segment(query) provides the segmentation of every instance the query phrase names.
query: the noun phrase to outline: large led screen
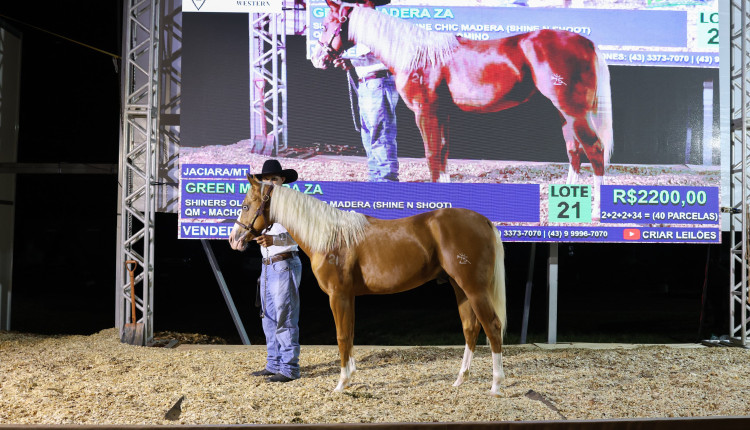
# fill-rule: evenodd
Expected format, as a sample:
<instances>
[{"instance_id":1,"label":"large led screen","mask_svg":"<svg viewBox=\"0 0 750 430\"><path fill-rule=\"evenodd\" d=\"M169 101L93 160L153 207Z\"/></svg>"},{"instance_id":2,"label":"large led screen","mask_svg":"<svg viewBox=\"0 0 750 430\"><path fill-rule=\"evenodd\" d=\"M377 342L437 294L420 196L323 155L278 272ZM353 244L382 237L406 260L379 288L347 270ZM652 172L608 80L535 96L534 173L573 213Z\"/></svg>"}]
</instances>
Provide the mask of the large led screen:
<instances>
[{"instance_id":1,"label":"large led screen","mask_svg":"<svg viewBox=\"0 0 750 430\"><path fill-rule=\"evenodd\" d=\"M315 50L331 42L328 32L338 22L324 23L332 9L322 0L307 0L303 10L288 14L288 28L304 28L304 34L286 36L282 64L285 68L286 103L278 108L286 124L285 149L277 154L268 129L250 123L253 96L273 89L250 72L252 14L184 12L180 170L180 238L227 238L248 186L247 173L259 173L264 161L272 157L300 174L293 187L337 207L388 220L446 207L465 207L484 214L498 227L505 241L718 243L720 239L721 145L720 75L718 1L490 0L425 2L396 0L373 9L357 7L342 34L359 43L339 55L356 67L347 73ZM387 106L395 106L389 133L381 132L383 107L377 107L376 122L363 118L371 113L367 103L386 76L400 95L387 97ZM363 127L371 134L387 134L385 144L362 134Z\"/></svg>"}]
</instances>

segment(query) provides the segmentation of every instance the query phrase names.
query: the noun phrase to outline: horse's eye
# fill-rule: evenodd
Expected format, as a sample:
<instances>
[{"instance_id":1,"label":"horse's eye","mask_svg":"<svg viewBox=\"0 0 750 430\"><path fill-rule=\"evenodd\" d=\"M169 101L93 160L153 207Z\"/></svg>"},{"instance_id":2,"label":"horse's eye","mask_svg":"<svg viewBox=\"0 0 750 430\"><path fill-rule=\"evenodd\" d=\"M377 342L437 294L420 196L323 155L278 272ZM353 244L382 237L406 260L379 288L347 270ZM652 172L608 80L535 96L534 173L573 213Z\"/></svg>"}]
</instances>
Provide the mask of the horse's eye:
<instances>
[{"instance_id":1,"label":"horse's eye","mask_svg":"<svg viewBox=\"0 0 750 430\"><path fill-rule=\"evenodd\" d=\"M242 208L242 210L247 211L249 209L248 205L243 205Z\"/></svg>"}]
</instances>

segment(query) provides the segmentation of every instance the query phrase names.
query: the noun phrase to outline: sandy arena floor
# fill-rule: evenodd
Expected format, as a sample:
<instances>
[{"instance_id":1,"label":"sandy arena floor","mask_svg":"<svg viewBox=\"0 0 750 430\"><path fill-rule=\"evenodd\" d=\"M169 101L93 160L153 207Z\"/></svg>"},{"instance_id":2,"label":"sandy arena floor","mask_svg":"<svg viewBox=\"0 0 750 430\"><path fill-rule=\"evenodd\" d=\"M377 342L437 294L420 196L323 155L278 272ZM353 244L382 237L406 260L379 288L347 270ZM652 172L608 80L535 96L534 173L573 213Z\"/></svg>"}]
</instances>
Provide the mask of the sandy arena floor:
<instances>
[{"instance_id":1,"label":"sandy arena floor","mask_svg":"<svg viewBox=\"0 0 750 430\"><path fill-rule=\"evenodd\" d=\"M168 424L423 422L589 419L750 415L747 394L750 390L750 351L734 348L679 348L660 346L607 349L564 348L551 350L530 346L507 346L504 355L506 380L500 398L490 397L491 365L488 347L478 347L469 379L459 388L452 387L462 358L463 347L354 347L358 368L353 385L342 394L332 392L339 375L338 349L328 346L303 346L301 356L302 378L286 384L272 384L248 374L264 366L265 346L214 349L179 347L175 349L136 347L120 343L116 329L112 328L90 336L42 336L0 332L0 424ZM182 395L182 411L175 421L165 420L165 414Z\"/></svg>"}]
</instances>

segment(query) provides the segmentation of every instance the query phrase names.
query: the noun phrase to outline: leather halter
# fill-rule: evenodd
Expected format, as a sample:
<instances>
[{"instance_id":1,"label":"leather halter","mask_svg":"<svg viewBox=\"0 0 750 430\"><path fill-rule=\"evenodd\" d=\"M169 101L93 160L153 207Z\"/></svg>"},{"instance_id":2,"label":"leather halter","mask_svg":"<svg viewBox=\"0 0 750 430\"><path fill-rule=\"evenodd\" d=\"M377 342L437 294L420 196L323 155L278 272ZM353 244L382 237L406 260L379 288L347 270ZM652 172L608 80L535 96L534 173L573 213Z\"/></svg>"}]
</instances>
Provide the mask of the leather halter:
<instances>
[{"instance_id":1,"label":"leather halter","mask_svg":"<svg viewBox=\"0 0 750 430\"><path fill-rule=\"evenodd\" d=\"M343 47L343 41L348 39L348 35L349 17L353 9L353 6L342 6L343 9L339 15L338 20L340 24L338 29L334 33L327 44L318 40L317 42L325 51L328 57L330 57L332 61L340 57L345 50ZM341 34L342 45L342 49L334 50L332 45L335 38Z\"/></svg>"},{"instance_id":2,"label":"leather halter","mask_svg":"<svg viewBox=\"0 0 750 430\"><path fill-rule=\"evenodd\" d=\"M272 190L274 186L273 184L265 184L264 182L263 187L268 186L268 192L263 193L263 188L261 188L262 195L261 199L261 203L249 225L245 225L238 220L235 223L247 230L255 237L261 236L265 230L269 228L268 220L266 220L266 227L263 231L259 231L254 228L254 224L258 217L263 216L265 217L264 213L267 205L270 200L270 195ZM244 241L248 241L246 237Z\"/></svg>"}]
</instances>

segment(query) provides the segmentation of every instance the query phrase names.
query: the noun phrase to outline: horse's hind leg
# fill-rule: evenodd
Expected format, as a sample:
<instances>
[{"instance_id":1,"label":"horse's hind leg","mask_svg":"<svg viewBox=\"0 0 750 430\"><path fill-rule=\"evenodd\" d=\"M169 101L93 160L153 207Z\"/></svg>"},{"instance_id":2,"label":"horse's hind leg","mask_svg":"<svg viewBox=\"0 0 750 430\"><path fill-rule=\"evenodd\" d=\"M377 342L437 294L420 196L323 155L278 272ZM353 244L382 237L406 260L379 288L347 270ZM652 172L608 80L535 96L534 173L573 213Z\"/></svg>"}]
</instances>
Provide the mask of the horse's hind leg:
<instances>
[{"instance_id":1,"label":"horse's hind leg","mask_svg":"<svg viewBox=\"0 0 750 430\"><path fill-rule=\"evenodd\" d=\"M594 171L595 177L603 178L605 166L604 159L604 147L596 131L587 118L583 117L579 117L573 121L572 126L577 140L581 145L587 157L591 163Z\"/></svg>"},{"instance_id":2,"label":"horse's hind leg","mask_svg":"<svg viewBox=\"0 0 750 430\"><path fill-rule=\"evenodd\" d=\"M329 300L334 317L337 335L337 341L340 354L341 370L339 382L334 391L341 392L349 385L352 376L356 369L354 359L351 355L353 345L354 327L354 296L350 294L337 293L333 287L333 291L330 295Z\"/></svg>"},{"instance_id":3,"label":"horse's hind leg","mask_svg":"<svg viewBox=\"0 0 750 430\"><path fill-rule=\"evenodd\" d=\"M562 130L570 163L566 183L569 184L574 184L578 183L579 179L581 163L581 157L584 153L584 152L575 136L575 133L573 129L572 123L568 122L563 117L563 122L564 122Z\"/></svg>"},{"instance_id":4,"label":"horse's hind leg","mask_svg":"<svg viewBox=\"0 0 750 430\"><path fill-rule=\"evenodd\" d=\"M465 339L465 349L461 365L457 379L452 386L460 386L464 381L468 374L471 364L478 334L481 327L468 299L464 293L453 278L449 278L450 282L453 287L456 297L464 335Z\"/></svg>"},{"instance_id":5,"label":"horse's hind leg","mask_svg":"<svg viewBox=\"0 0 750 430\"><path fill-rule=\"evenodd\" d=\"M450 182L450 176L446 171L446 167L449 150L449 116L436 106L432 104L414 110L416 122L422 136L425 150L425 156L428 162L432 182Z\"/></svg>"},{"instance_id":6,"label":"horse's hind leg","mask_svg":"<svg viewBox=\"0 0 750 430\"><path fill-rule=\"evenodd\" d=\"M501 322L492 305L492 298L487 294L476 294L472 295L466 295L490 342L490 348L492 353L493 369L493 380L490 394L497 396L500 394L499 389L499 385L505 378L502 363L502 335L503 329Z\"/></svg>"},{"instance_id":7,"label":"horse's hind leg","mask_svg":"<svg viewBox=\"0 0 750 430\"><path fill-rule=\"evenodd\" d=\"M592 192L593 197L592 210L592 218L598 219L600 215L600 197L601 187L604 182L605 158L605 150L600 138L589 120L585 117L579 117L572 121L572 126L577 140L591 163L594 173L594 182Z\"/></svg>"}]
</instances>

